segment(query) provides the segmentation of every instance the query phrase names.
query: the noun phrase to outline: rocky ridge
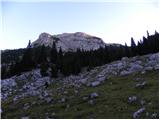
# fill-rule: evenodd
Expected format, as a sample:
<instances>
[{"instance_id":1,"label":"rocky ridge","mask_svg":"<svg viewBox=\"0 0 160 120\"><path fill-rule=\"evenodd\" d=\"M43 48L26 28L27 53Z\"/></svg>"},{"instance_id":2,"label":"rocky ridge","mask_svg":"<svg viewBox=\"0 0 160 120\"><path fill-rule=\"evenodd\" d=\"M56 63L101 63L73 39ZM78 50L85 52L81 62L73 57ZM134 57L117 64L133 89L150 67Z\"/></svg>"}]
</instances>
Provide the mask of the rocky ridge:
<instances>
[{"instance_id":1,"label":"rocky ridge","mask_svg":"<svg viewBox=\"0 0 160 120\"><path fill-rule=\"evenodd\" d=\"M55 35L51 35L47 33L42 33L40 34L38 39L31 44L31 47L42 46L42 45L52 47L53 42L55 42L57 50L59 50L61 48L63 52L72 51L76 51L78 49L89 51L90 50L95 50L101 47L105 47L106 44L104 43L102 39L94 36L89 35L85 33L79 32L75 32L77 33L66 33Z\"/></svg>"}]
</instances>

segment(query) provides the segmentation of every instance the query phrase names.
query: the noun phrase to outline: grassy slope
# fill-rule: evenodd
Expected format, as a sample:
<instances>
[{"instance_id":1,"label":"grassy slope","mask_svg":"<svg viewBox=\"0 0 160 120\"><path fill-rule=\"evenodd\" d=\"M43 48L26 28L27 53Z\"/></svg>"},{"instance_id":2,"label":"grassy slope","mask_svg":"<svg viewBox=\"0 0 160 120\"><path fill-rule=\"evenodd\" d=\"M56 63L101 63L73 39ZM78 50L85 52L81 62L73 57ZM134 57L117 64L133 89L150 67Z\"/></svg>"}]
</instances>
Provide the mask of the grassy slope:
<instances>
[{"instance_id":1,"label":"grassy slope","mask_svg":"<svg viewBox=\"0 0 160 120\"><path fill-rule=\"evenodd\" d=\"M68 94L64 95L60 93L54 92L54 89L60 85L52 85L47 89L52 89L54 94L53 95L53 102L49 104L36 98L26 98L22 100L19 100L19 102L12 104L14 103L10 100L9 100L4 103L2 103L2 110L3 108L2 118L20 118L24 116L28 116L31 118L46 118L46 116L50 117L51 118L132 118L133 113L142 107L139 102L133 104L129 104L128 101L128 97L134 95L138 97L138 100L145 100L146 102L145 106L146 108L145 112L141 115L141 118L146 118L145 113L147 112L152 113L154 112L159 113L159 92L159 72L157 71L151 71L142 75L137 73L131 75L120 77L113 77L107 80L106 80L104 84L94 88L88 87L82 86L84 87L79 88L79 93L77 94L74 93L74 88L67 88ZM83 97L88 95L93 92L97 92L100 96L93 100L95 100L95 105L91 105L86 101L82 99ZM143 78L146 82L147 80L147 84L143 89L137 88L135 88L135 84L139 82L134 79L137 78ZM33 105L27 110L23 110L23 107L24 103L30 103L30 105L33 101L37 102ZM65 103L59 103L58 100L63 97L61 96L66 96L67 100ZM65 106L69 105L69 107L68 108ZM51 114L55 112L55 115Z\"/></svg>"}]
</instances>

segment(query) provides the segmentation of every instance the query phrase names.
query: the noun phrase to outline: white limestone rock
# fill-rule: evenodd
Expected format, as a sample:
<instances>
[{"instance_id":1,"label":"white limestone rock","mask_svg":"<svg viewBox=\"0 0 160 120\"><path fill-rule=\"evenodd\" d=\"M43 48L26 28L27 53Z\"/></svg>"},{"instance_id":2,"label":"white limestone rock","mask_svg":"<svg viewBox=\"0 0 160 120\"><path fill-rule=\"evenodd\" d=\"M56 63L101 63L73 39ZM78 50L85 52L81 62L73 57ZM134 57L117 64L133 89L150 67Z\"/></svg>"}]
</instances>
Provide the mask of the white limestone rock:
<instances>
[{"instance_id":1,"label":"white limestone rock","mask_svg":"<svg viewBox=\"0 0 160 120\"><path fill-rule=\"evenodd\" d=\"M96 87L100 85L102 83L99 81L95 81L90 84L92 88L93 87Z\"/></svg>"},{"instance_id":2,"label":"white limestone rock","mask_svg":"<svg viewBox=\"0 0 160 120\"><path fill-rule=\"evenodd\" d=\"M104 43L102 39L94 36L89 35L85 33L79 32L75 32L77 33L66 33L55 35L51 35L47 33L41 33L38 39L31 44L32 47L41 46L43 45L46 46L52 47L53 42L55 42L57 50L59 50L61 48L63 52L72 51L76 51L78 49L89 51L90 50L95 50L101 47L105 47L106 44Z\"/></svg>"},{"instance_id":3,"label":"white limestone rock","mask_svg":"<svg viewBox=\"0 0 160 120\"><path fill-rule=\"evenodd\" d=\"M90 94L90 98L97 98L99 96L98 93L94 92Z\"/></svg>"},{"instance_id":4,"label":"white limestone rock","mask_svg":"<svg viewBox=\"0 0 160 120\"><path fill-rule=\"evenodd\" d=\"M143 107L141 108L135 112L134 111L133 118L135 119L139 118L141 113L143 113L145 111L145 107Z\"/></svg>"}]
</instances>

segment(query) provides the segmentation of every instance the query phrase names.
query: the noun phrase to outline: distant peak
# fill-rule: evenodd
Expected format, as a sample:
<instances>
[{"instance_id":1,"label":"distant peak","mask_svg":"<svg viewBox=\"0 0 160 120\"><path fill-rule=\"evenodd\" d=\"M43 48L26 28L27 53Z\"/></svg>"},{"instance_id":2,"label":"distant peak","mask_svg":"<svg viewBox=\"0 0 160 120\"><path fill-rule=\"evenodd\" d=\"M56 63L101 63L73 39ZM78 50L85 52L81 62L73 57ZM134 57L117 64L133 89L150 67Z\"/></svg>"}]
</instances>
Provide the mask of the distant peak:
<instances>
[{"instance_id":1,"label":"distant peak","mask_svg":"<svg viewBox=\"0 0 160 120\"><path fill-rule=\"evenodd\" d=\"M40 40L42 37L42 39L47 37L51 37L52 36L48 33L44 32L39 35Z\"/></svg>"},{"instance_id":2,"label":"distant peak","mask_svg":"<svg viewBox=\"0 0 160 120\"><path fill-rule=\"evenodd\" d=\"M74 33L75 35L80 36L92 36L90 35L89 35L83 32L78 32Z\"/></svg>"}]
</instances>

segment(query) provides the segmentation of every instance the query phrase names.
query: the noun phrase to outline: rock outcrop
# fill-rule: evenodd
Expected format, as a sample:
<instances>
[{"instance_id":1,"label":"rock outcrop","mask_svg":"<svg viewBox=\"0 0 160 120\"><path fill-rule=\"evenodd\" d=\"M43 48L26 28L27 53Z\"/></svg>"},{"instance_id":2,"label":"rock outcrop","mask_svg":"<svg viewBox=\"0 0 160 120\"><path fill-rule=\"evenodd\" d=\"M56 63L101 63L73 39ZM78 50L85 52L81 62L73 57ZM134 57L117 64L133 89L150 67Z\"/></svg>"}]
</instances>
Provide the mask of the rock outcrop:
<instances>
[{"instance_id":1,"label":"rock outcrop","mask_svg":"<svg viewBox=\"0 0 160 120\"><path fill-rule=\"evenodd\" d=\"M42 33L40 34L38 39L31 44L32 47L41 46L43 45L46 46L52 47L53 42L55 42L57 50L59 50L61 48L63 52L72 51L76 51L78 49L89 51L90 50L95 50L101 47L105 47L106 44L104 43L102 39L94 36L89 35L85 33L79 32L75 32L77 33L66 33L55 35L51 35L47 33Z\"/></svg>"}]
</instances>

